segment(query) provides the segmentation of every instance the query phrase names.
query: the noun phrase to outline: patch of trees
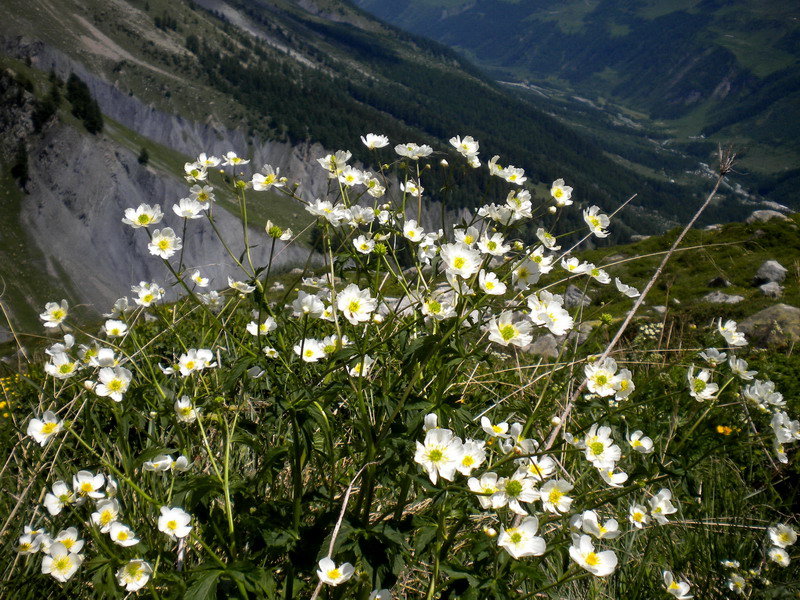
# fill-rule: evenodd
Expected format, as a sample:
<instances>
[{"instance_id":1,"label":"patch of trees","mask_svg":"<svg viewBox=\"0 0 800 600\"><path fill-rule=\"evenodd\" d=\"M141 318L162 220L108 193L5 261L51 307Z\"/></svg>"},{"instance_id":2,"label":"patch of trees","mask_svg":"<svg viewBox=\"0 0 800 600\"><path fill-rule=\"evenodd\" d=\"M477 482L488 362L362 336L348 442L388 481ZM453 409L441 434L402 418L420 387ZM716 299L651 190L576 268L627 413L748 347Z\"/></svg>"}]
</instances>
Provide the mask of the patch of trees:
<instances>
[{"instance_id":1,"label":"patch of trees","mask_svg":"<svg viewBox=\"0 0 800 600\"><path fill-rule=\"evenodd\" d=\"M88 86L76 75L72 73L67 81L66 88L66 97L72 106L72 114L81 120L88 132L92 134L99 133L103 128L103 118L99 106L96 101L92 96Z\"/></svg>"}]
</instances>

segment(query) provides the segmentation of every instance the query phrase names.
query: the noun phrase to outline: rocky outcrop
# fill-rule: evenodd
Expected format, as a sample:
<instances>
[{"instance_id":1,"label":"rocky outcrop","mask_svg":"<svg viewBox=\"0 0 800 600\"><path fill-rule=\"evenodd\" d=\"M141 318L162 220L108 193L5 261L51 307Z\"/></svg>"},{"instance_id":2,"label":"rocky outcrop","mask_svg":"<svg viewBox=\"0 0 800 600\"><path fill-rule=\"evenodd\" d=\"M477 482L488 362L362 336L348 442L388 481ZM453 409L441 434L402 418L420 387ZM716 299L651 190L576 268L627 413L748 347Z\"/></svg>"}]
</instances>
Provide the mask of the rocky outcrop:
<instances>
[{"instance_id":1,"label":"rocky outcrop","mask_svg":"<svg viewBox=\"0 0 800 600\"><path fill-rule=\"evenodd\" d=\"M786 304L778 304L761 311L742 321L738 325L738 329L746 334L751 344L766 347L781 347L791 345L800 341L800 309Z\"/></svg>"},{"instance_id":2,"label":"rocky outcrop","mask_svg":"<svg viewBox=\"0 0 800 600\"><path fill-rule=\"evenodd\" d=\"M791 220L786 215L775 210L756 210L744 221L749 224L750 224L768 221L775 218L786 221Z\"/></svg>"},{"instance_id":3,"label":"rocky outcrop","mask_svg":"<svg viewBox=\"0 0 800 600\"><path fill-rule=\"evenodd\" d=\"M715 291L705 295L702 299L703 301L712 303L729 304L735 304L744 300L744 296L726 294L719 291Z\"/></svg>"},{"instance_id":4,"label":"rocky outcrop","mask_svg":"<svg viewBox=\"0 0 800 600\"><path fill-rule=\"evenodd\" d=\"M31 153L29 194L23 205L21 219L25 228L38 242L47 262L45 269L54 281L54 298L58 297L58 281L69 280L81 296L74 301L93 304L99 312L107 311L114 299L129 293L131 285L144 281L168 282L168 273L160 259L149 254L144 230L134 230L121 222L125 209L143 204L161 204L166 217L156 228L171 226L180 236L184 222L171 211L172 204L186 194L187 183L178 177L168 177L140 165L134 153L119 147L109 140L85 135L70 127L57 126L49 129ZM211 278L213 287L226 288L228 275L241 280L244 276L222 246L206 219L189 220L184 238L184 264ZM237 256L243 251L241 225L237 218L217 206L213 213L218 228ZM298 264L306 259L309 250L296 247L284 248L278 241L274 266ZM252 230L251 241L254 262L258 265L267 264L270 245L263 230Z\"/></svg>"},{"instance_id":5,"label":"rocky outcrop","mask_svg":"<svg viewBox=\"0 0 800 600\"><path fill-rule=\"evenodd\" d=\"M761 265L755 275L754 282L757 285L773 282L778 283L783 282L786 276L787 269L778 262L774 260L768 260Z\"/></svg>"}]
</instances>

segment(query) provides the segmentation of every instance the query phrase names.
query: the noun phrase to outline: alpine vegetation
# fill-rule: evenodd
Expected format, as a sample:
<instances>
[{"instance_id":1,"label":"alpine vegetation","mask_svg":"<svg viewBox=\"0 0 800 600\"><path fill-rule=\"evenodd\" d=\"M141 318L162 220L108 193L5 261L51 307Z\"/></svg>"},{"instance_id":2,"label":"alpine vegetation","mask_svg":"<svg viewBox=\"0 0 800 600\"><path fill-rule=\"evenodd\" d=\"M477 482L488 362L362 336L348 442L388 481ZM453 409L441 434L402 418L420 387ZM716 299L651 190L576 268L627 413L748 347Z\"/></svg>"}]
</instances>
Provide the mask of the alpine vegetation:
<instances>
[{"instance_id":1,"label":"alpine vegetation","mask_svg":"<svg viewBox=\"0 0 800 600\"><path fill-rule=\"evenodd\" d=\"M3 597L306 598L597 598L786 597L797 588L795 487L789 484L791 445L800 438L800 424L774 382L748 367L749 344L734 320L719 318L697 333L702 346L678 345L669 353L650 338L625 334L659 272L642 291L578 255L582 241L607 237L615 218L596 205L579 206L564 178L545 190L528 186L524 168L479 159L480 143L470 136L455 136L450 153L368 132L361 139L379 166L372 172L350 163L351 152L340 150L317 160L329 179L329 194L309 201L271 165L258 166L230 151L224 158L203 154L184 168L188 191L170 210L157 204L131 207L119 217L164 268L164 280L135 282L96 327L76 321L66 300L48 302L40 316L49 341L43 359L24 364L16 383L14 434L5 437ZM248 205L268 190L291 198L316 218L319 266L288 275L252 260L253 246L298 243L298 235L270 221L256 240L248 220ZM226 281L209 281L200 265L184 263L183 243L199 218L214 224L215 188L230 185L239 202L243 247L222 239L240 273ZM446 203L446 192L425 180L432 163L443 169L486 169L508 189L455 226L432 225L421 206L430 196ZM586 304L565 299L566 286L606 289L627 306L626 319L594 315ZM581 210L587 229L556 236L560 214ZM533 347L545 335L556 339L557 357L545 359ZM166 302L167 286L182 289L179 301Z\"/></svg>"}]
</instances>

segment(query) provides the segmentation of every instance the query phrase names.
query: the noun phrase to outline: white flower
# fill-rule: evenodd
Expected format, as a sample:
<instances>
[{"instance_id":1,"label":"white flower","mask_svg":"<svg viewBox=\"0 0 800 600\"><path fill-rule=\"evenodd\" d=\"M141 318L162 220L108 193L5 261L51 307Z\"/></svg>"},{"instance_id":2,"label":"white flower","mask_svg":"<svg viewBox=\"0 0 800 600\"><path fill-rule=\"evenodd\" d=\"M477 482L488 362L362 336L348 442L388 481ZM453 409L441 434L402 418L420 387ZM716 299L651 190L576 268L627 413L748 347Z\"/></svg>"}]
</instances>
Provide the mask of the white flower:
<instances>
[{"instance_id":1,"label":"white flower","mask_svg":"<svg viewBox=\"0 0 800 600\"><path fill-rule=\"evenodd\" d=\"M412 179L410 179L405 182L400 182L400 188L404 193L417 198L421 197L425 189L415 181Z\"/></svg>"},{"instance_id":2,"label":"white flower","mask_svg":"<svg viewBox=\"0 0 800 600\"><path fill-rule=\"evenodd\" d=\"M489 322L487 326L487 330L489 334L489 340L503 346L514 345L520 347L524 347L530 344L532 340L531 331L532 327L530 322L526 320L521 320L514 323L513 313L509 311L505 311L497 318L493 317Z\"/></svg>"},{"instance_id":3,"label":"white flower","mask_svg":"<svg viewBox=\"0 0 800 600\"><path fill-rule=\"evenodd\" d=\"M583 217L585 221L594 235L599 238L606 238L610 233L605 229L609 226L610 221L608 216L599 212L599 207L595 206L591 206L590 208L583 211Z\"/></svg>"},{"instance_id":4,"label":"white flower","mask_svg":"<svg viewBox=\"0 0 800 600\"><path fill-rule=\"evenodd\" d=\"M247 164L251 161L238 157L236 153L231 151L226 153L223 164L223 166L238 166Z\"/></svg>"},{"instance_id":5,"label":"white flower","mask_svg":"<svg viewBox=\"0 0 800 600\"><path fill-rule=\"evenodd\" d=\"M184 164L185 178L188 182L206 181L208 177L207 166L198 162L188 162Z\"/></svg>"},{"instance_id":6,"label":"white flower","mask_svg":"<svg viewBox=\"0 0 800 600\"><path fill-rule=\"evenodd\" d=\"M628 436L628 442L635 451L645 454L652 452L653 448L653 443L651 439L645 435L641 430L637 430Z\"/></svg>"},{"instance_id":7,"label":"white flower","mask_svg":"<svg viewBox=\"0 0 800 600\"><path fill-rule=\"evenodd\" d=\"M49 574L57 580L63 583L69 580L75 573L83 562L83 557L77 554L70 553L63 543L55 543L50 546L48 554L43 558L42 565L42 574Z\"/></svg>"},{"instance_id":8,"label":"white flower","mask_svg":"<svg viewBox=\"0 0 800 600\"><path fill-rule=\"evenodd\" d=\"M718 329L721 335L723 336L730 346L742 346L748 344L743 333L737 331L737 323L732 320L727 320L723 326L722 319L720 319L718 325Z\"/></svg>"},{"instance_id":9,"label":"white flower","mask_svg":"<svg viewBox=\"0 0 800 600\"><path fill-rule=\"evenodd\" d=\"M280 169L274 169L269 163L262 166L262 172L254 174L252 180L252 186L255 191L267 191L273 187L279 188L285 186L285 178L280 178L279 173Z\"/></svg>"},{"instance_id":10,"label":"white flower","mask_svg":"<svg viewBox=\"0 0 800 600\"><path fill-rule=\"evenodd\" d=\"M507 291L507 287L505 283L499 280L496 274L491 272L487 272L482 268L479 273L479 286L487 295L503 295Z\"/></svg>"},{"instance_id":11,"label":"white flower","mask_svg":"<svg viewBox=\"0 0 800 600\"><path fill-rule=\"evenodd\" d=\"M568 482L561 479L547 481L540 489L540 498L543 504L543 509L556 514L565 513L569 510L573 499L565 494L572 490L573 486Z\"/></svg>"},{"instance_id":12,"label":"white flower","mask_svg":"<svg viewBox=\"0 0 800 600\"><path fill-rule=\"evenodd\" d=\"M607 469L599 467L598 472L605 483L612 487L621 487L628 478L626 473L621 471L615 472L613 468Z\"/></svg>"},{"instance_id":13,"label":"white flower","mask_svg":"<svg viewBox=\"0 0 800 600\"><path fill-rule=\"evenodd\" d=\"M217 366L217 362L211 362L213 358L212 352L208 349L190 349L187 353L180 355L178 364L180 373L184 378L192 373Z\"/></svg>"},{"instance_id":14,"label":"white flower","mask_svg":"<svg viewBox=\"0 0 800 600\"><path fill-rule=\"evenodd\" d=\"M479 143L470 136L466 136L462 139L460 136L455 136L450 138L449 142L463 157L468 158L477 155L479 151Z\"/></svg>"},{"instance_id":15,"label":"white flower","mask_svg":"<svg viewBox=\"0 0 800 600\"><path fill-rule=\"evenodd\" d=\"M41 420L34 418L29 422L26 433L43 447L49 440L60 432L62 428L62 423L52 411L46 411L43 415Z\"/></svg>"},{"instance_id":16,"label":"white flower","mask_svg":"<svg viewBox=\"0 0 800 600\"><path fill-rule=\"evenodd\" d=\"M156 283L150 283L143 281L137 286L132 286L132 292L137 294L135 301L136 304L141 306L148 307L154 302L159 300L165 295L165 290Z\"/></svg>"},{"instance_id":17,"label":"white flower","mask_svg":"<svg viewBox=\"0 0 800 600\"><path fill-rule=\"evenodd\" d=\"M592 363L585 365L584 369L587 380L587 389L592 393L602 397L612 396L616 393L615 378L617 367L615 360L607 356L603 361L596 363Z\"/></svg>"},{"instance_id":18,"label":"white flower","mask_svg":"<svg viewBox=\"0 0 800 600\"><path fill-rule=\"evenodd\" d=\"M541 275L541 270L537 262L529 258L525 258L516 265L512 271L512 282L517 290L526 290L532 285L537 283Z\"/></svg>"},{"instance_id":19,"label":"white flower","mask_svg":"<svg viewBox=\"0 0 800 600\"><path fill-rule=\"evenodd\" d=\"M173 256L176 252L182 248L181 239L176 236L172 228L167 227L161 230L154 230L148 248L151 254L159 257L163 259L168 259Z\"/></svg>"},{"instance_id":20,"label":"white flower","mask_svg":"<svg viewBox=\"0 0 800 600\"><path fill-rule=\"evenodd\" d=\"M463 452L461 440L453 435L452 431L445 429L431 429L426 434L424 443L416 442L416 451L414 460L421 465L429 476L432 483L436 484L439 476L451 482L459 466Z\"/></svg>"},{"instance_id":21,"label":"white flower","mask_svg":"<svg viewBox=\"0 0 800 600\"><path fill-rule=\"evenodd\" d=\"M649 518L646 507L639 504L632 504L629 510L629 520L636 528L641 529L649 522Z\"/></svg>"},{"instance_id":22,"label":"white flower","mask_svg":"<svg viewBox=\"0 0 800 600\"><path fill-rule=\"evenodd\" d=\"M363 254L370 254L374 249L375 245L375 241L369 238L364 235L360 235L353 240L353 244L357 251Z\"/></svg>"},{"instance_id":23,"label":"white flower","mask_svg":"<svg viewBox=\"0 0 800 600\"><path fill-rule=\"evenodd\" d=\"M201 408L195 408L189 396L182 396L180 399L175 401L175 415L181 423L194 423L200 414Z\"/></svg>"},{"instance_id":24,"label":"white flower","mask_svg":"<svg viewBox=\"0 0 800 600\"><path fill-rule=\"evenodd\" d=\"M349 562L338 566L327 556L318 562L319 568L317 572L320 581L329 585L336 586L349 580L354 573L354 568Z\"/></svg>"},{"instance_id":25,"label":"white flower","mask_svg":"<svg viewBox=\"0 0 800 600\"><path fill-rule=\"evenodd\" d=\"M485 254L488 254L494 256L502 256L511 249L510 245L506 244L502 234L500 233L495 233L489 238L484 232L484 234L477 243L478 249Z\"/></svg>"},{"instance_id":26,"label":"white flower","mask_svg":"<svg viewBox=\"0 0 800 600\"><path fill-rule=\"evenodd\" d=\"M98 377L100 382L95 386L94 390L97 395L103 397L109 397L116 402L121 402L124 394L128 389L133 374L127 369L123 367L117 367L111 368L107 367L100 369Z\"/></svg>"},{"instance_id":27,"label":"white flower","mask_svg":"<svg viewBox=\"0 0 800 600\"><path fill-rule=\"evenodd\" d=\"M773 382L769 380L756 380L751 384L746 386L742 393L744 397L757 405L761 408L766 410L770 406L781 407L785 405L785 400L780 392L775 391Z\"/></svg>"},{"instance_id":28,"label":"white flower","mask_svg":"<svg viewBox=\"0 0 800 600\"><path fill-rule=\"evenodd\" d=\"M305 315L315 318L320 318L325 310L325 306L321 299L316 295L300 290L296 299L292 302L293 316L297 317Z\"/></svg>"},{"instance_id":29,"label":"white flower","mask_svg":"<svg viewBox=\"0 0 800 600\"><path fill-rule=\"evenodd\" d=\"M496 473L492 472L486 472L478 479L472 476L467 482L470 490L478 495L478 500L481 506L484 510L494 508L494 496L499 490L497 485L498 481L498 477Z\"/></svg>"},{"instance_id":30,"label":"white flower","mask_svg":"<svg viewBox=\"0 0 800 600\"><path fill-rule=\"evenodd\" d=\"M64 481L59 480L54 483L52 489L52 493L48 492L45 497L44 501L44 505L51 516L58 515L66 506L77 503L77 498Z\"/></svg>"},{"instance_id":31,"label":"white flower","mask_svg":"<svg viewBox=\"0 0 800 600\"><path fill-rule=\"evenodd\" d=\"M105 485L105 477L102 473L94 474L88 471L81 470L74 475L72 484L74 492L82 497L88 497L96 499L103 498L105 494L99 490Z\"/></svg>"},{"instance_id":32,"label":"white flower","mask_svg":"<svg viewBox=\"0 0 800 600\"><path fill-rule=\"evenodd\" d=\"M572 205L571 195L574 188L565 185L564 179L560 178L553 182L550 191L551 195L556 202L556 205L561 207Z\"/></svg>"},{"instance_id":33,"label":"white flower","mask_svg":"<svg viewBox=\"0 0 800 600\"><path fill-rule=\"evenodd\" d=\"M210 204L210 202L215 201L215 197L212 186L206 185L202 186L195 184L189 190L192 197L207 208Z\"/></svg>"},{"instance_id":34,"label":"white flower","mask_svg":"<svg viewBox=\"0 0 800 600\"><path fill-rule=\"evenodd\" d=\"M109 533L112 524L116 521L119 514L120 507L117 499L102 499L97 502L97 511L92 513L91 518L93 523L99 527L102 533Z\"/></svg>"},{"instance_id":35,"label":"white flower","mask_svg":"<svg viewBox=\"0 0 800 600\"><path fill-rule=\"evenodd\" d=\"M731 356L728 362L732 372L741 379L750 382L757 373L757 371L748 371L748 364L745 360L734 357L736 356Z\"/></svg>"},{"instance_id":36,"label":"white flower","mask_svg":"<svg viewBox=\"0 0 800 600\"><path fill-rule=\"evenodd\" d=\"M585 439L585 456L597 469L613 469L616 462L621 458L621 449L616 445L611 437L611 428L607 426L599 426L595 423L589 430Z\"/></svg>"},{"instance_id":37,"label":"white flower","mask_svg":"<svg viewBox=\"0 0 800 600\"><path fill-rule=\"evenodd\" d=\"M370 595L368 600L391 600L391 592L387 589L383 589L377 590L372 591Z\"/></svg>"},{"instance_id":38,"label":"white flower","mask_svg":"<svg viewBox=\"0 0 800 600\"><path fill-rule=\"evenodd\" d=\"M363 359L348 369L348 374L352 377L366 377L370 372L375 361L369 356L365 355Z\"/></svg>"},{"instance_id":39,"label":"white flower","mask_svg":"<svg viewBox=\"0 0 800 600\"><path fill-rule=\"evenodd\" d=\"M229 275L228 280L228 284L230 288L242 294L248 294L252 292L256 289L255 286L250 285L245 282L241 281L234 281Z\"/></svg>"},{"instance_id":40,"label":"white flower","mask_svg":"<svg viewBox=\"0 0 800 600\"><path fill-rule=\"evenodd\" d=\"M790 563L790 558L788 554L784 548L780 547L772 547L768 552L768 556L770 560L776 563L782 567L787 567Z\"/></svg>"},{"instance_id":41,"label":"white flower","mask_svg":"<svg viewBox=\"0 0 800 600\"><path fill-rule=\"evenodd\" d=\"M173 210L176 215L182 218L189 219L195 219L203 217L201 213L208 207L202 204L194 198L181 198L178 204L173 205Z\"/></svg>"},{"instance_id":42,"label":"white flower","mask_svg":"<svg viewBox=\"0 0 800 600\"><path fill-rule=\"evenodd\" d=\"M116 521L111 524L108 532L113 542L118 545L124 547L128 547L139 543L139 540L131 529L127 526Z\"/></svg>"},{"instance_id":43,"label":"white flower","mask_svg":"<svg viewBox=\"0 0 800 600\"><path fill-rule=\"evenodd\" d=\"M738 594L742 594L745 588L746 584L745 579L738 574L734 573L730 577L727 584L728 589Z\"/></svg>"},{"instance_id":44,"label":"white flower","mask_svg":"<svg viewBox=\"0 0 800 600\"><path fill-rule=\"evenodd\" d=\"M140 228L159 223L164 217L159 205L152 206L145 204L141 204L137 209L129 208L125 210L125 216L122 220L123 223L129 225L133 228Z\"/></svg>"},{"instance_id":45,"label":"white flower","mask_svg":"<svg viewBox=\"0 0 800 600\"><path fill-rule=\"evenodd\" d=\"M493 508L499 508L507 505L510 510L519 515L527 516L528 512L521 506L520 502L531 503L538 499L540 493L534 487L534 480L527 477L525 472L518 471L509 478L500 478L497 482L497 486L498 490L493 497Z\"/></svg>"},{"instance_id":46,"label":"white flower","mask_svg":"<svg viewBox=\"0 0 800 600\"><path fill-rule=\"evenodd\" d=\"M677 509L671 502L672 495L670 490L666 488L663 488L654 496L650 499L651 513L652 517L660 524L665 524L669 521L665 516L676 513Z\"/></svg>"},{"instance_id":47,"label":"white flower","mask_svg":"<svg viewBox=\"0 0 800 600\"><path fill-rule=\"evenodd\" d=\"M403 227L403 235L409 240L413 242L419 242L423 239L424 235L424 231L422 227L418 226L417 220L411 219L405 221Z\"/></svg>"},{"instance_id":48,"label":"white flower","mask_svg":"<svg viewBox=\"0 0 800 600\"><path fill-rule=\"evenodd\" d=\"M598 516L594 511L589 510L584 512L581 516L582 528L584 532L598 539L613 539L617 537L621 534L618 523L615 519L609 519L602 523L600 523Z\"/></svg>"},{"instance_id":49,"label":"white flower","mask_svg":"<svg viewBox=\"0 0 800 600\"><path fill-rule=\"evenodd\" d=\"M537 237L547 249L555 251L560 249L561 245L557 245L555 236L554 236L548 232L543 228L538 228L536 232Z\"/></svg>"},{"instance_id":50,"label":"white flower","mask_svg":"<svg viewBox=\"0 0 800 600\"><path fill-rule=\"evenodd\" d=\"M699 353L699 356L711 365L713 366L717 366L723 363L727 357L727 353L721 352L715 348L708 348L704 351Z\"/></svg>"},{"instance_id":51,"label":"white flower","mask_svg":"<svg viewBox=\"0 0 800 600\"><path fill-rule=\"evenodd\" d=\"M53 541L63 544L66 549L71 553L76 554L80 553L84 545L84 540L80 540L77 528L74 527L70 527L59 532Z\"/></svg>"},{"instance_id":52,"label":"white flower","mask_svg":"<svg viewBox=\"0 0 800 600\"><path fill-rule=\"evenodd\" d=\"M690 584L686 582L680 582L674 578L673 574L666 569L663 573L664 584L667 592L675 597L679 600L687 600L693 598L692 594L688 594L690 588Z\"/></svg>"},{"instance_id":53,"label":"white flower","mask_svg":"<svg viewBox=\"0 0 800 600\"><path fill-rule=\"evenodd\" d=\"M395 146L395 151L398 155L409 158L413 160L417 160L423 157L429 156L434 150L428 145L422 145L420 146L414 143L407 143L405 144L400 144Z\"/></svg>"},{"instance_id":54,"label":"white flower","mask_svg":"<svg viewBox=\"0 0 800 600\"><path fill-rule=\"evenodd\" d=\"M388 145L389 143L388 137L384 135L380 135L369 133L365 136L361 136L362 143L369 149L375 149L382 148Z\"/></svg>"},{"instance_id":55,"label":"white flower","mask_svg":"<svg viewBox=\"0 0 800 600\"><path fill-rule=\"evenodd\" d=\"M615 569L617 565L617 558L613 551L596 552L590 536L574 534L572 544L569 549L570 557L580 566L596 576L601 577L610 575Z\"/></svg>"},{"instance_id":56,"label":"white flower","mask_svg":"<svg viewBox=\"0 0 800 600\"><path fill-rule=\"evenodd\" d=\"M546 544L543 538L535 535L538 529L538 519L534 516L528 516L522 520L519 526L506 529L502 527L498 540L498 545L506 550L513 558L517 559L528 556L541 556L546 551Z\"/></svg>"},{"instance_id":57,"label":"white flower","mask_svg":"<svg viewBox=\"0 0 800 600\"><path fill-rule=\"evenodd\" d=\"M64 321L68 314L68 304L66 300L62 299L61 303L49 302L45 305L45 311L38 316L44 321L44 326L48 328L53 328L58 326Z\"/></svg>"},{"instance_id":58,"label":"white flower","mask_svg":"<svg viewBox=\"0 0 800 600\"><path fill-rule=\"evenodd\" d=\"M172 467L173 461L172 457L164 454L162 454L155 457L150 461L144 462L142 466L143 471L158 472L162 472L169 471Z\"/></svg>"},{"instance_id":59,"label":"white flower","mask_svg":"<svg viewBox=\"0 0 800 600\"><path fill-rule=\"evenodd\" d=\"M584 267L584 273L595 279L599 283L604 284L608 284L611 280L610 275L604 270L595 266L595 265L591 263L587 263Z\"/></svg>"},{"instance_id":60,"label":"white flower","mask_svg":"<svg viewBox=\"0 0 800 600\"><path fill-rule=\"evenodd\" d=\"M578 258L574 257L562 259L561 266L570 273L575 274L582 274L586 272L587 263L582 263Z\"/></svg>"},{"instance_id":61,"label":"white flower","mask_svg":"<svg viewBox=\"0 0 800 600\"><path fill-rule=\"evenodd\" d=\"M440 255L445 266L445 269L448 274L456 275L464 279L468 279L480 270L481 260L480 253L461 242L456 242L443 245L440 251Z\"/></svg>"},{"instance_id":62,"label":"white flower","mask_svg":"<svg viewBox=\"0 0 800 600\"><path fill-rule=\"evenodd\" d=\"M371 296L369 289L360 290L356 284L349 284L346 288L337 295L337 307L351 324L355 325L370 320L372 314L377 307L377 303Z\"/></svg>"},{"instance_id":63,"label":"white flower","mask_svg":"<svg viewBox=\"0 0 800 600\"><path fill-rule=\"evenodd\" d=\"M637 289L629 285L622 283L619 278L615 278L615 284L618 290L626 296L632 298L639 297L640 293Z\"/></svg>"},{"instance_id":64,"label":"white flower","mask_svg":"<svg viewBox=\"0 0 800 600\"><path fill-rule=\"evenodd\" d=\"M462 444L462 457L456 469L463 475L470 476L473 470L481 465L485 461L486 455L484 448L486 442L468 439Z\"/></svg>"},{"instance_id":65,"label":"white flower","mask_svg":"<svg viewBox=\"0 0 800 600\"><path fill-rule=\"evenodd\" d=\"M535 456L532 456L515 461L519 464L518 471L524 471L527 476L537 481L543 481L549 477L555 472L556 464L554 460L548 456L541 457Z\"/></svg>"},{"instance_id":66,"label":"white flower","mask_svg":"<svg viewBox=\"0 0 800 600\"><path fill-rule=\"evenodd\" d=\"M153 570L151 565L143 559L134 559L127 563L116 572L117 580L120 586L124 587L128 592L134 592L145 586L149 580Z\"/></svg>"},{"instance_id":67,"label":"white flower","mask_svg":"<svg viewBox=\"0 0 800 600\"><path fill-rule=\"evenodd\" d=\"M540 326L545 326L554 335L564 335L573 327L574 321L567 311L563 307L563 298L545 290L535 294L531 294L528 299L528 306L530 310L530 317L533 323Z\"/></svg>"},{"instance_id":68,"label":"white flower","mask_svg":"<svg viewBox=\"0 0 800 600\"><path fill-rule=\"evenodd\" d=\"M318 340L311 338L307 338L294 346L293 350L304 362L316 362L326 356L323 344Z\"/></svg>"},{"instance_id":69,"label":"white flower","mask_svg":"<svg viewBox=\"0 0 800 600\"><path fill-rule=\"evenodd\" d=\"M160 509L160 515L158 519L158 529L172 539L187 537L191 531L192 527L189 523L191 522L191 516L180 508L171 508L164 506Z\"/></svg>"},{"instance_id":70,"label":"white flower","mask_svg":"<svg viewBox=\"0 0 800 600\"><path fill-rule=\"evenodd\" d=\"M703 369L695 378L694 373L694 366L691 366L687 374L690 391L690 395L698 401L702 401L712 399L719 389L718 385L714 383L708 383L711 376L710 371Z\"/></svg>"},{"instance_id":71,"label":"white flower","mask_svg":"<svg viewBox=\"0 0 800 600\"><path fill-rule=\"evenodd\" d=\"M779 524L774 527L768 528L768 533L771 541L776 547L785 548L794 544L797 540L797 532L791 527L784 524Z\"/></svg>"},{"instance_id":72,"label":"white flower","mask_svg":"<svg viewBox=\"0 0 800 600\"><path fill-rule=\"evenodd\" d=\"M336 178L339 170L343 168L352 155L351 152L347 151L337 150L334 155L328 154L323 158L317 159L318 163L325 169L329 171L329 177Z\"/></svg>"},{"instance_id":73,"label":"white flower","mask_svg":"<svg viewBox=\"0 0 800 600\"><path fill-rule=\"evenodd\" d=\"M277 323L274 318L268 316L261 324L254 321L248 323L246 330L253 336L265 335L273 331L277 328Z\"/></svg>"}]
</instances>

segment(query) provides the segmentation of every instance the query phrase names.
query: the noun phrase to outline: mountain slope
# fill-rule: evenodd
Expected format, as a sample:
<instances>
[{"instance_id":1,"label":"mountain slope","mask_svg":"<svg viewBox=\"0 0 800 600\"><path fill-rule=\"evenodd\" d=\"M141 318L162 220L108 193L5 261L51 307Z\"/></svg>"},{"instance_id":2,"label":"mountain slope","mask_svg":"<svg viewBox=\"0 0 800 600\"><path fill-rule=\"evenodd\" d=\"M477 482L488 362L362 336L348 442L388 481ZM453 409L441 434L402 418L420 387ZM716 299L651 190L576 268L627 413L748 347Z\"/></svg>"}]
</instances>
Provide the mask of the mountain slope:
<instances>
[{"instance_id":1,"label":"mountain slope","mask_svg":"<svg viewBox=\"0 0 800 600\"><path fill-rule=\"evenodd\" d=\"M658 125L665 125L676 136L714 136L714 141L732 140L750 148L750 154L762 157L747 166L765 174L780 174L796 166L800 157L800 17L796 3L785 0L737 0L731 3L712 0L635 1L613 0L532 1L528 0L401 0L389 3L372 0L356 0L359 5L400 26L450 45L475 59L498 79L527 80L603 102L613 102L646 114Z\"/></svg>"}]
</instances>

